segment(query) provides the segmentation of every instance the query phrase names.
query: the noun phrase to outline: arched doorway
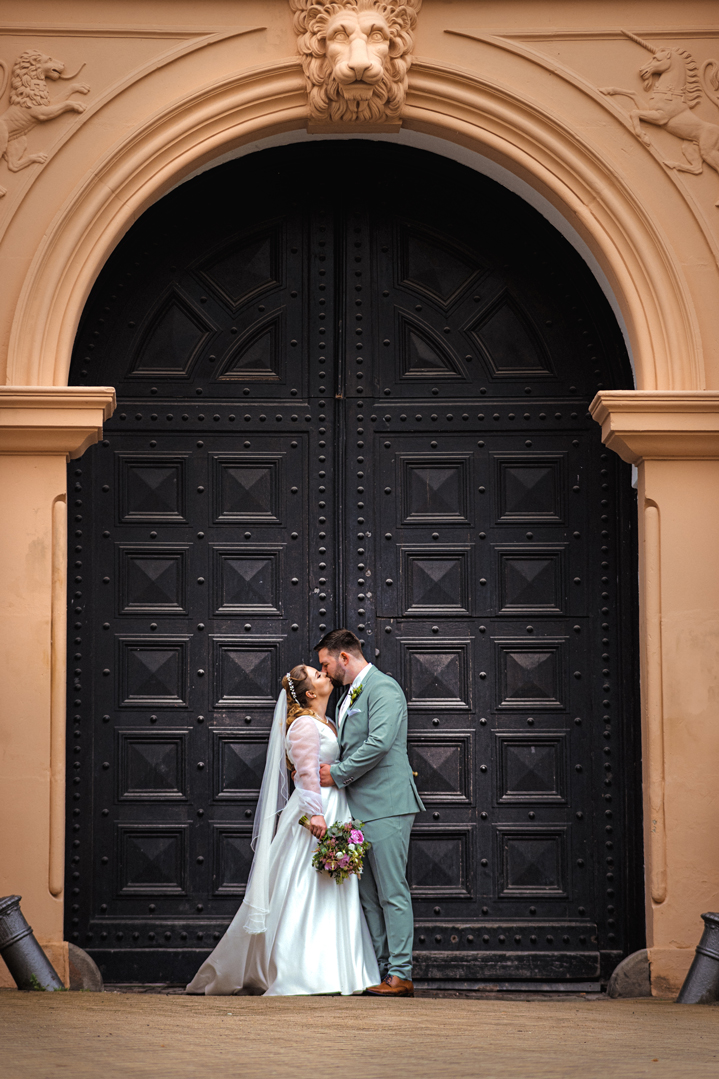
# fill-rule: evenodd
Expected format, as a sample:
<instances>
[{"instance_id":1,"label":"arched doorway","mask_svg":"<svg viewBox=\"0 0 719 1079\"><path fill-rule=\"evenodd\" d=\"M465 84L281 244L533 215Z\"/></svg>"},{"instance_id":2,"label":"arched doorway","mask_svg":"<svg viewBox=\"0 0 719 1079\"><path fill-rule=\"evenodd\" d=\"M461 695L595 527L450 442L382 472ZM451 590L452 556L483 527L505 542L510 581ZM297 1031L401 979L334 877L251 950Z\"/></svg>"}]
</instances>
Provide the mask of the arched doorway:
<instances>
[{"instance_id":1,"label":"arched doorway","mask_svg":"<svg viewBox=\"0 0 719 1079\"><path fill-rule=\"evenodd\" d=\"M70 627L75 686L71 693L67 935L93 954L109 980L181 981L191 976L241 902L267 731L280 677L329 627L345 624L363 637L367 656L399 679L410 701L410 753L428 811L416 821L409 873L416 905L416 976L433 981L597 982L640 943L642 915L635 627L634 507L627 467L605 449L586 409L598 386L631 387L628 360L613 315L580 258L536 212L492 182L428 153L350 141L270 151L213 170L182 186L142 215L98 278L78 333L70 383L115 384L120 403L102 441L69 469L76 495Z\"/></svg>"}]
</instances>

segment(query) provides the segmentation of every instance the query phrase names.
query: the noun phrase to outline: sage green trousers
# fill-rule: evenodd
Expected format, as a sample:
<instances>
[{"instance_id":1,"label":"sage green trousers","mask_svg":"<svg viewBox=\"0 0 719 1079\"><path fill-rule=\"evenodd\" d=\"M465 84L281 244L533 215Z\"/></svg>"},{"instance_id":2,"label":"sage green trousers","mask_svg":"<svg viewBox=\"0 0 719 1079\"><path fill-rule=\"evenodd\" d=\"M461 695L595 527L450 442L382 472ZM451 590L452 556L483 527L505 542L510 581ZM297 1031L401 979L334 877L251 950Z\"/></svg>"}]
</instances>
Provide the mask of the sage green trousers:
<instances>
[{"instance_id":1,"label":"sage green trousers","mask_svg":"<svg viewBox=\"0 0 719 1079\"><path fill-rule=\"evenodd\" d=\"M415 814L408 814L369 821L362 827L365 836L372 846L366 858L360 885L360 897L382 977L388 974L411 980L412 976L413 915L410 891L406 875L410 834Z\"/></svg>"}]
</instances>

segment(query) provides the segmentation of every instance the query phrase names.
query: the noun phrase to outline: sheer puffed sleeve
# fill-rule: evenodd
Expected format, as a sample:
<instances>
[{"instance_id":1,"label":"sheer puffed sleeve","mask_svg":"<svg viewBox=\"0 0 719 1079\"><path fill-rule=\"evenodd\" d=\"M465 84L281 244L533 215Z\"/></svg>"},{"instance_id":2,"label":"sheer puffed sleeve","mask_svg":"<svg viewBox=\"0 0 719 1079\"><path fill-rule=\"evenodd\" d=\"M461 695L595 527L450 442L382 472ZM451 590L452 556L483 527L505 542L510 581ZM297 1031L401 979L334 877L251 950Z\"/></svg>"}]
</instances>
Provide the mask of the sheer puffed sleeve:
<instances>
[{"instance_id":1,"label":"sheer puffed sleeve","mask_svg":"<svg viewBox=\"0 0 719 1079\"><path fill-rule=\"evenodd\" d=\"M323 814L323 805L319 777L320 734L315 719L310 716L300 716L290 724L287 736L289 755L295 767L296 772L295 781L303 811L309 817Z\"/></svg>"}]
</instances>

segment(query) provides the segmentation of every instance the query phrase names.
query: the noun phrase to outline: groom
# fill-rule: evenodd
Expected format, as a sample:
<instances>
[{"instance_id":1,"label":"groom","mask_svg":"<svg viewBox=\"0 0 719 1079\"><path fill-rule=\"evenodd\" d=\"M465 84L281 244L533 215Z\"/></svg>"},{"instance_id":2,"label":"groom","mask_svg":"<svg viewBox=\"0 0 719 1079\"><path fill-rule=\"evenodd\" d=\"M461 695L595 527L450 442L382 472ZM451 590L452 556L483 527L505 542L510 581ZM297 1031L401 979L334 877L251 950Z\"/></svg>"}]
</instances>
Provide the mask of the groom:
<instances>
[{"instance_id":1,"label":"groom","mask_svg":"<svg viewBox=\"0 0 719 1079\"><path fill-rule=\"evenodd\" d=\"M352 816L364 822L363 831L371 846L360 882L360 896L381 973L381 984L369 988L366 993L384 997L413 996L412 967L413 914L406 872L409 838L415 814L424 808L417 792L407 754L407 704L399 684L364 659L359 640L350 630L331 630L315 647L323 672L331 678L336 687L344 686L336 717L341 758L337 763L320 765L321 786L345 788Z\"/></svg>"}]
</instances>

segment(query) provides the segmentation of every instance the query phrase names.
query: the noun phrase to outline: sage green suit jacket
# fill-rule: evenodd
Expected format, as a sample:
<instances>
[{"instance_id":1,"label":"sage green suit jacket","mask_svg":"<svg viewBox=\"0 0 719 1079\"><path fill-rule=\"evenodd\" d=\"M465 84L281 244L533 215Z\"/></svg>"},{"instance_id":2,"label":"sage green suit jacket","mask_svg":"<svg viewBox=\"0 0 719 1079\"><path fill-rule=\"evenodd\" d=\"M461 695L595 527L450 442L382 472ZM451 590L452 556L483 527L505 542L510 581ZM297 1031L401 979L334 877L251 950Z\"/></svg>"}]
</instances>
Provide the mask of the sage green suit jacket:
<instances>
[{"instance_id":1,"label":"sage green suit jacket","mask_svg":"<svg viewBox=\"0 0 719 1079\"><path fill-rule=\"evenodd\" d=\"M416 813L425 809L418 795L407 753L407 705L403 691L396 681L373 666L363 679L361 693L347 711L339 731L340 760L331 766L331 774L337 787L345 788L351 812L356 819L366 822L376 819ZM349 686L340 699L340 705L349 691Z\"/></svg>"}]
</instances>

